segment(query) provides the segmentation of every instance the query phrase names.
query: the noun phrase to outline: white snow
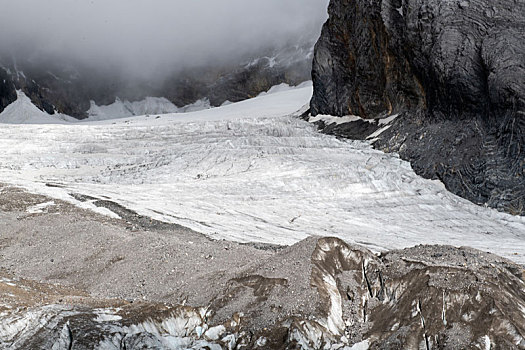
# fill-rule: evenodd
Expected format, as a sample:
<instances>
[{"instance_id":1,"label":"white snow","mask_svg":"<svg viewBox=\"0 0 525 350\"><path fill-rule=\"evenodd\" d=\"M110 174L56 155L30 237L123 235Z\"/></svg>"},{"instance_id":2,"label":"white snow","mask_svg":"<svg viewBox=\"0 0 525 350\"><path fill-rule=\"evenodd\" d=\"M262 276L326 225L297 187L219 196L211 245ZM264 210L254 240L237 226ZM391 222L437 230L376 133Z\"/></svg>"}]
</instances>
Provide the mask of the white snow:
<instances>
[{"instance_id":1,"label":"white snow","mask_svg":"<svg viewBox=\"0 0 525 350\"><path fill-rule=\"evenodd\" d=\"M60 114L51 115L37 108L25 94L21 91L17 91L17 100L6 107L0 114L0 123L11 124L63 124L75 120L74 118Z\"/></svg>"},{"instance_id":2,"label":"white snow","mask_svg":"<svg viewBox=\"0 0 525 350\"><path fill-rule=\"evenodd\" d=\"M350 350L368 350L369 348L369 342L370 341L366 340L359 343L354 344L353 346L348 349Z\"/></svg>"},{"instance_id":3,"label":"white snow","mask_svg":"<svg viewBox=\"0 0 525 350\"><path fill-rule=\"evenodd\" d=\"M376 251L425 243L434 244L466 245L501 255L520 263L525 264L525 219L475 205L448 192L441 183L423 179L415 174L408 163L401 160L394 154L385 154L372 148L368 142L347 141L319 133L314 125L289 115L309 102L312 86L261 95L254 99L196 112L167 114L159 117L147 116L63 125L0 125L0 182L21 186L38 193L75 202L68 194L73 192L112 200L140 213L160 220L181 224L215 238L283 244L292 244L310 235L335 236L364 245ZM62 187L47 187L48 182ZM84 206L95 207L87 201Z\"/></svg>"},{"instance_id":4,"label":"white snow","mask_svg":"<svg viewBox=\"0 0 525 350\"><path fill-rule=\"evenodd\" d=\"M271 87L268 91L264 92L262 92L258 95L259 97L270 94L278 93L286 91L304 88L313 86L312 81L306 81L296 86L292 86L288 84L284 83Z\"/></svg>"},{"instance_id":5,"label":"white snow","mask_svg":"<svg viewBox=\"0 0 525 350\"><path fill-rule=\"evenodd\" d=\"M194 112L212 108L209 99L205 98L203 99L198 100L191 104L180 108L178 112L186 113L187 112Z\"/></svg>"},{"instance_id":6,"label":"white snow","mask_svg":"<svg viewBox=\"0 0 525 350\"><path fill-rule=\"evenodd\" d=\"M204 334L204 337L209 340L215 341L219 339L226 331L226 329L223 325L219 325L219 326L212 327L207 330Z\"/></svg>"},{"instance_id":7,"label":"white snow","mask_svg":"<svg viewBox=\"0 0 525 350\"><path fill-rule=\"evenodd\" d=\"M489 336L487 335L486 334L483 338L484 344L485 346L485 350L490 350L491 348L491 341Z\"/></svg>"},{"instance_id":8,"label":"white snow","mask_svg":"<svg viewBox=\"0 0 525 350\"><path fill-rule=\"evenodd\" d=\"M314 123L319 121L323 121L326 125L334 124L339 125L344 123L355 122L353 121L364 120L358 116L352 115L345 116L341 117L326 115L319 114L318 116L312 117L309 118L309 122Z\"/></svg>"},{"instance_id":9,"label":"white snow","mask_svg":"<svg viewBox=\"0 0 525 350\"><path fill-rule=\"evenodd\" d=\"M391 123L393 121L400 115L397 114L395 114L388 117L383 118L378 120L378 125L381 126L387 125Z\"/></svg>"},{"instance_id":10,"label":"white snow","mask_svg":"<svg viewBox=\"0 0 525 350\"><path fill-rule=\"evenodd\" d=\"M171 102L165 98L148 97L143 100L132 102L116 98L115 102L109 105L103 105L99 106L92 100L90 108L87 112L89 117L82 121L87 122L109 120L133 117L133 116L158 115L172 113L184 113L201 111L212 108L208 98L200 99L191 104L179 108ZM310 86L312 86L312 82L308 81L303 83L296 87L284 83L271 87L267 92L262 92L259 96L282 92ZM223 107L232 103L229 101L225 101L222 105Z\"/></svg>"},{"instance_id":11,"label":"white snow","mask_svg":"<svg viewBox=\"0 0 525 350\"><path fill-rule=\"evenodd\" d=\"M93 101L91 101L91 105L88 111L88 117L85 121L96 121L110 119L123 118L141 115L154 114L177 113L180 109L171 102L165 98L152 97L148 97L143 100L131 102L126 100L122 101L118 97L113 104L99 106Z\"/></svg>"},{"instance_id":12,"label":"white snow","mask_svg":"<svg viewBox=\"0 0 525 350\"><path fill-rule=\"evenodd\" d=\"M373 133L369 135L366 139L369 140L373 140L379 136L385 131L389 129L391 126L392 125L388 125L381 128L379 129Z\"/></svg>"},{"instance_id":13,"label":"white snow","mask_svg":"<svg viewBox=\"0 0 525 350\"><path fill-rule=\"evenodd\" d=\"M107 312L101 312L97 314L97 319L96 317L95 322L100 322L98 323L105 322L109 322L118 321L122 319L122 317L118 315L111 314Z\"/></svg>"},{"instance_id":14,"label":"white snow","mask_svg":"<svg viewBox=\"0 0 525 350\"><path fill-rule=\"evenodd\" d=\"M49 201L47 202L41 203L27 208L26 211L31 214L43 213L48 207L55 205L55 202L53 201Z\"/></svg>"},{"instance_id":15,"label":"white snow","mask_svg":"<svg viewBox=\"0 0 525 350\"><path fill-rule=\"evenodd\" d=\"M327 125L335 124L338 125L351 122L360 121L371 123L377 123L378 126L387 126L391 124L398 116L398 114L391 115L380 119L364 119L358 116L354 115L349 115L341 117L320 114L316 116L311 116L308 121L314 123L320 121L324 122ZM369 138L373 136L370 134Z\"/></svg>"}]
</instances>

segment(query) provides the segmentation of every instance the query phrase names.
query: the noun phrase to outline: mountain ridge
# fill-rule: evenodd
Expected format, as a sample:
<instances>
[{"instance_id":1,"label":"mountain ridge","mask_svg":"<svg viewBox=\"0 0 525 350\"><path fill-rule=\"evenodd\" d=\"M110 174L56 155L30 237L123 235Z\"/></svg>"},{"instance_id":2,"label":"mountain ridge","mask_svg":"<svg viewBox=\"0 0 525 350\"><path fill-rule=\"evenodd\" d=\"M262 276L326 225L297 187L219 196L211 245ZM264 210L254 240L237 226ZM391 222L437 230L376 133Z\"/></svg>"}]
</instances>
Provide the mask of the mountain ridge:
<instances>
[{"instance_id":1,"label":"mountain ridge","mask_svg":"<svg viewBox=\"0 0 525 350\"><path fill-rule=\"evenodd\" d=\"M39 63L30 59L23 60L8 56L0 60L0 112L16 99L16 90L22 90L39 109L49 114L60 113L79 119L86 119L93 100L97 106L107 106L113 104L117 98L131 102L142 101L148 97L164 98L178 107L190 105L200 100L209 100L211 106L219 106L227 101L236 102L256 96L276 85L283 83L295 86L310 79L311 63L314 41L306 38L299 38L297 42L290 41L286 46L263 48L225 62L220 61L194 67L180 69L161 77L143 78L128 78L116 69L111 67L96 68L70 62Z\"/></svg>"}]
</instances>

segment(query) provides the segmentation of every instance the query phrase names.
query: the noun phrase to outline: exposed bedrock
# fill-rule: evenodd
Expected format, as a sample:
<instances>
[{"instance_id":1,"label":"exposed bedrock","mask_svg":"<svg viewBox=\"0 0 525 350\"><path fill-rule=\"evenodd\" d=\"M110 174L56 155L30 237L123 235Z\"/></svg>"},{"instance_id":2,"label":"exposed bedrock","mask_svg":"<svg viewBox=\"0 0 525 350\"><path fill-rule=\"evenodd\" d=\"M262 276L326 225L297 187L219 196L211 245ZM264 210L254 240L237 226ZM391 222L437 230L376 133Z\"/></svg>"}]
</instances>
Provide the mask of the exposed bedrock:
<instances>
[{"instance_id":1,"label":"exposed bedrock","mask_svg":"<svg viewBox=\"0 0 525 350\"><path fill-rule=\"evenodd\" d=\"M17 98L16 90L14 84L8 79L8 75L6 71L0 68L0 113L10 104L16 100Z\"/></svg>"},{"instance_id":2,"label":"exposed bedrock","mask_svg":"<svg viewBox=\"0 0 525 350\"><path fill-rule=\"evenodd\" d=\"M506 1L466 0L462 1L416 0L383 0L379 1L345 0L331 0L329 7L329 16L315 49L313 68L314 93L311 103L311 114L355 115L368 119L400 114L391 128L381 135L375 146L388 151L397 151L403 158L410 160L415 170L423 176L442 180L449 190L472 201L515 214L525 214L525 157L523 149L525 138L525 36L525 0Z\"/></svg>"}]
</instances>

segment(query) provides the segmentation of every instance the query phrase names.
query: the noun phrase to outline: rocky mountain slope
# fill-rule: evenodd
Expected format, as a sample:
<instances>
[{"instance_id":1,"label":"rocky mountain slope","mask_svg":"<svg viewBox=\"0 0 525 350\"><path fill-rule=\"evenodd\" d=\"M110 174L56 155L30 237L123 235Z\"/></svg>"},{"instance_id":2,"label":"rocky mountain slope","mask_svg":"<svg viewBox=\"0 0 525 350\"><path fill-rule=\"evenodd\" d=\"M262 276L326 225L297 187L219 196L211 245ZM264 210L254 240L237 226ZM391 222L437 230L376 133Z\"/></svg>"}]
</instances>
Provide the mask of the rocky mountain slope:
<instances>
[{"instance_id":1,"label":"rocky mountain slope","mask_svg":"<svg viewBox=\"0 0 525 350\"><path fill-rule=\"evenodd\" d=\"M16 90L22 90L37 107L50 114L61 113L82 119L88 116L88 111L93 104L100 106L110 105L119 100L144 101L148 97L164 98L179 108L204 99L209 100L211 106L218 106L227 101L236 102L255 96L262 92L282 83L297 85L310 79L314 41L304 38L282 46L265 48L234 58L228 62L215 62L174 71L161 78L130 78L116 67L90 67L72 62L41 62L40 60L15 58L6 54L0 58L0 112L16 99ZM164 114L171 111L165 109Z\"/></svg>"},{"instance_id":2,"label":"rocky mountain slope","mask_svg":"<svg viewBox=\"0 0 525 350\"><path fill-rule=\"evenodd\" d=\"M392 127L379 136L376 147L388 151L396 151L405 159L410 160L416 172L426 177L441 180L449 190L479 204L487 205L514 214L525 214L525 155L523 148L525 136L525 20L521 14L525 12L525 1L486 1L482 0L462 1L385 0L373 2L358 0L331 0L329 7L329 18L316 45L313 68L314 94L311 103L311 114L355 115L369 120L399 114ZM330 131L363 139L372 132L359 123Z\"/></svg>"}]
</instances>

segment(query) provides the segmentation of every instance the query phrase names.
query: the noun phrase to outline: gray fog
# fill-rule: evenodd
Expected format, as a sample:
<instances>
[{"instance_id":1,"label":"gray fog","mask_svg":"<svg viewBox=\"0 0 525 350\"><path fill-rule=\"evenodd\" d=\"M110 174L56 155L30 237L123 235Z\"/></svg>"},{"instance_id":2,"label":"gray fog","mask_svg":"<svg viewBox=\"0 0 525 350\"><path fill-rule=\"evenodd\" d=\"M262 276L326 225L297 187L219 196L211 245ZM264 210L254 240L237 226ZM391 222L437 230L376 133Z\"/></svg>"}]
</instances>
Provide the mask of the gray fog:
<instances>
[{"instance_id":1,"label":"gray fog","mask_svg":"<svg viewBox=\"0 0 525 350\"><path fill-rule=\"evenodd\" d=\"M92 65L101 64L117 64L127 67L136 72L142 71L160 70L170 67L204 63L213 60L226 60L261 47L277 45L303 37L317 37L326 18L328 0L44 0L0 0L3 4L0 8L0 53L4 55L16 51L33 60L63 58Z\"/></svg>"}]
</instances>

